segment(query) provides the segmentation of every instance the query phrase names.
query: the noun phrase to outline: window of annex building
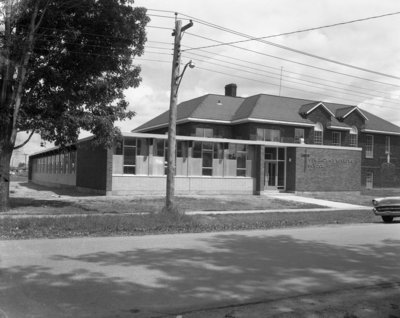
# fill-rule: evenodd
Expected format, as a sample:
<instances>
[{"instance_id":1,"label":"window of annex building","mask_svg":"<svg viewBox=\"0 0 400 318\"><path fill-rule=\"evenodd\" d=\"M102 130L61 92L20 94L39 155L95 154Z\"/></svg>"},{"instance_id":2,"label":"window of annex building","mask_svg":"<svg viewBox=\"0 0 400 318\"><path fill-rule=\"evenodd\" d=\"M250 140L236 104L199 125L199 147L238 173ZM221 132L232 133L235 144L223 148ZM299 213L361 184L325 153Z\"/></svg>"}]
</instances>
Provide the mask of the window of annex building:
<instances>
[{"instance_id":1,"label":"window of annex building","mask_svg":"<svg viewBox=\"0 0 400 318\"><path fill-rule=\"evenodd\" d=\"M251 169L252 161L249 155L250 148L252 154L254 151L250 146L242 144L225 143L201 141L177 141L176 164L176 176L204 176L227 177L247 177L251 176ZM123 164L122 173L132 175L166 175L167 163L168 141L164 139L146 139L129 137L125 137L121 147L117 147L114 154L122 157L120 161L115 160L116 164Z\"/></svg>"}]
</instances>

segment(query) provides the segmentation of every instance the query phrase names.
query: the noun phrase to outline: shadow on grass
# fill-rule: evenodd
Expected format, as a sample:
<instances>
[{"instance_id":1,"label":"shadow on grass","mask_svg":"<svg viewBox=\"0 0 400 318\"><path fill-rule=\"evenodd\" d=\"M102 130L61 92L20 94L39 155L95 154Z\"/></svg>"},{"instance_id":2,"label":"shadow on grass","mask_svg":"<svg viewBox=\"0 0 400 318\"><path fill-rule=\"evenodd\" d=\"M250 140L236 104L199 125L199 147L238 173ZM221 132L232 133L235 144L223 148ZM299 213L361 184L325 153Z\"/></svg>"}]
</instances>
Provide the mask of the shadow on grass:
<instances>
[{"instance_id":1,"label":"shadow on grass","mask_svg":"<svg viewBox=\"0 0 400 318\"><path fill-rule=\"evenodd\" d=\"M27 207L49 207L58 208L70 206L74 203L60 200L47 200L30 198L12 197L10 199L10 205L12 209L22 208Z\"/></svg>"},{"instance_id":2,"label":"shadow on grass","mask_svg":"<svg viewBox=\"0 0 400 318\"><path fill-rule=\"evenodd\" d=\"M93 196L93 194L90 194L79 192L73 188L68 186L62 187L48 187L35 184L31 182L18 182L19 186L27 188L27 189L39 192L51 192L55 194L56 195L64 195L78 197L84 197Z\"/></svg>"},{"instance_id":3,"label":"shadow on grass","mask_svg":"<svg viewBox=\"0 0 400 318\"><path fill-rule=\"evenodd\" d=\"M19 317L34 315L49 317L157 317L167 313L186 312L202 308L256 301L264 301L355 286L369 285L385 282L395 283L400 281L400 240L387 240L376 244L352 245L332 245L318 240L302 239L291 235L263 236L248 236L227 233L215 236L212 240L200 237L191 248L187 248L173 240L169 249L156 244L145 247L141 244L135 248L135 241L131 240L118 246L114 252L106 252L93 243L94 252L71 255L60 253L47 256L41 265L2 264L0 275L1 289L0 307L6 312L14 312L13 304L26 304L20 308Z\"/></svg>"}]
</instances>

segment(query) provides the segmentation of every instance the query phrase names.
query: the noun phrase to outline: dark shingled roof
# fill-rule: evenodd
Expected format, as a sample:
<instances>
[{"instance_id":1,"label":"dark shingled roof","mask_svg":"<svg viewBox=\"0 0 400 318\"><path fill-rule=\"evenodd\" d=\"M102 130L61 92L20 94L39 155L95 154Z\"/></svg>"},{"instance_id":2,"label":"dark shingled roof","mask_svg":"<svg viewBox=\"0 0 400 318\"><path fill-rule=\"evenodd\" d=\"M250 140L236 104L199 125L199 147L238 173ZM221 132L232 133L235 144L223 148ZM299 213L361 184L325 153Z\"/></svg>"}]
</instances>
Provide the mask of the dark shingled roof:
<instances>
[{"instance_id":1,"label":"dark shingled roof","mask_svg":"<svg viewBox=\"0 0 400 318\"><path fill-rule=\"evenodd\" d=\"M357 109L363 115L368 118L365 123L365 129L385 132L400 133L400 127L397 126L385 120L366 111L358 109L356 106L316 101L280 96L261 94L243 98L212 94L208 94L179 104L177 108L177 121L189 121L193 120L218 121L233 123L249 120L268 120L302 125L303 124L313 124L313 122L302 116L321 102L332 113L337 117L332 117L331 126L350 128L349 126L337 119L341 118L353 109ZM169 110L165 112L133 130L135 132L143 132L168 125L168 116Z\"/></svg>"}]
</instances>

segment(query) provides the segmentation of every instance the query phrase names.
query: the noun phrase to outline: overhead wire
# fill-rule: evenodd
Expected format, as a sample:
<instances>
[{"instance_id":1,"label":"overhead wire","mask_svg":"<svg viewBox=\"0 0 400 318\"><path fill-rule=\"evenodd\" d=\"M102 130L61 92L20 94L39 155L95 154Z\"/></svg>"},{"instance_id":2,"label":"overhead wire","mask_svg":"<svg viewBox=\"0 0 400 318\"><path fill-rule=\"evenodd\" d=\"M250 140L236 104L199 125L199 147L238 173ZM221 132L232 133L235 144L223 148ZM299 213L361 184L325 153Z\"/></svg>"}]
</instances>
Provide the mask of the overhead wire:
<instances>
[{"instance_id":1,"label":"overhead wire","mask_svg":"<svg viewBox=\"0 0 400 318\"><path fill-rule=\"evenodd\" d=\"M229 46L241 49L246 49L239 46L233 45L233 43L237 43L255 40L266 44L293 51L293 52L303 54L329 62L356 69L361 71L373 73L377 75L388 77L396 79L400 79L400 77L371 70L335 60L329 59L306 52L294 49L267 41L263 41L262 39L272 37L282 36L284 35L310 31L319 29L320 28L325 28L348 24L363 21L385 17L400 14L400 12L394 12L371 17L364 18L317 27L294 31L258 38L217 25L186 14L174 12L175 14L179 14L201 24L243 37L247 38L246 40L229 42L216 41L209 38L208 39L218 43L218 44L185 49L184 51L214 47L224 45L229 45ZM275 56L269 55L269 57L278 58L293 63L298 63L300 62L293 61ZM302 62L301 65L311 67L316 67ZM173 11L166 10L160 10L166 12L173 13ZM150 11L160 11L153 9L147 9ZM326 71L332 71L326 69L320 68ZM390 85L397 86L394 83ZM189 34L194 35L190 33L186 32ZM380 81L376 81L381 83Z\"/></svg>"},{"instance_id":2,"label":"overhead wire","mask_svg":"<svg viewBox=\"0 0 400 318\"><path fill-rule=\"evenodd\" d=\"M383 73L353 65L346 63L323 57L307 52L295 49L289 47L264 40L264 39L269 38L281 36L291 33L292 34L301 32L305 32L308 30L301 30L273 35L261 37L254 37L250 35L239 32L226 28L207 22L202 21L190 16L182 14L184 16L191 18L196 21L210 27L217 28L226 32L247 38L247 40L227 42L223 42L213 45L199 47L186 50L192 50L215 47L219 46L226 45L232 46L234 44L251 41L255 41L287 50L332 63L362 71L371 73L382 76L396 79L400 79L400 77L389 74ZM392 13L386 14L383 15L354 20L347 22L337 23L330 26L325 26L310 28L310 30L316 30L322 28L330 27L362 21L400 14L400 12L396 12Z\"/></svg>"},{"instance_id":3,"label":"overhead wire","mask_svg":"<svg viewBox=\"0 0 400 318\"><path fill-rule=\"evenodd\" d=\"M236 77L247 80L255 82L257 82L274 86L278 87L281 85L277 84L252 78L236 75ZM228 76L231 76L231 74L215 70L202 67L195 67L198 69L207 71ZM396 107L384 106L368 102L362 102L362 104L378 107L391 109L398 110L398 108ZM300 91L304 93L311 94L315 94L307 90L304 90L297 88L286 86L285 85L285 89ZM350 103L360 104L359 100L356 100L341 98L338 99L344 100L347 102L345 103L352 102ZM327 94L324 91L323 96L334 98L337 101L338 97Z\"/></svg>"},{"instance_id":4,"label":"overhead wire","mask_svg":"<svg viewBox=\"0 0 400 318\"><path fill-rule=\"evenodd\" d=\"M316 88L315 85L327 87L336 91L342 92L343 94L366 98L367 97L376 97L378 96L366 93L343 88L310 81L298 79L284 79L286 83L292 83L298 85L308 86L309 87ZM266 71L261 72L272 74L277 76L273 76L262 74L256 72L245 70L230 66L223 65L221 64L203 60L197 60L204 63L216 65L222 67L228 68L229 69L247 73L259 76L266 77L278 80L283 79L283 77L280 77L279 74L274 73ZM380 97L390 103L397 103L394 101L388 100L386 97ZM305 83L297 82L299 81L307 82ZM311 84L305 84L309 82ZM345 93L349 91L351 93Z\"/></svg>"},{"instance_id":5,"label":"overhead wire","mask_svg":"<svg viewBox=\"0 0 400 318\"><path fill-rule=\"evenodd\" d=\"M329 82L341 85L347 85L355 88L364 90L369 91L373 91L382 94L389 94L385 92L371 88L368 88L345 83L331 80L325 78L308 75L291 71L283 70L278 67L274 67L267 65L246 60L237 58L222 54L217 54L213 52L201 49L200 51L214 56L210 56L202 55L198 53L190 52L186 52L186 54L190 54L194 56L198 56L219 61L224 61L213 57L216 55L219 57L223 57L224 59L228 59L242 62L260 67L276 70L280 72L283 71L288 74L292 74L297 75L304 77L315 79L326 82ZM183 47L188 47L187 45ZM291 77L293 76L288 76Z\"/></svg>"},{"instance_id":6,"label":"overhead wire","mask_svg":"<svg viewBox=\"0 0 400 318\"><path fill-rule=\"evenodd\" d=\"M248 52L272 58L281 60L287 62L315 69L336 74L363 80L367 81L395 87L399 88L400 86L395 84L373 80L368 78L362 77L328 69L305 63L300 62L269 54L250 49L234 45L229 45L232 47ZM208 37L206 37L198 35L188 32L185 33L188 34L188 35L205 39L215 42L220 42L222 41L215 40Z\"/></svg>"}]
</instances>

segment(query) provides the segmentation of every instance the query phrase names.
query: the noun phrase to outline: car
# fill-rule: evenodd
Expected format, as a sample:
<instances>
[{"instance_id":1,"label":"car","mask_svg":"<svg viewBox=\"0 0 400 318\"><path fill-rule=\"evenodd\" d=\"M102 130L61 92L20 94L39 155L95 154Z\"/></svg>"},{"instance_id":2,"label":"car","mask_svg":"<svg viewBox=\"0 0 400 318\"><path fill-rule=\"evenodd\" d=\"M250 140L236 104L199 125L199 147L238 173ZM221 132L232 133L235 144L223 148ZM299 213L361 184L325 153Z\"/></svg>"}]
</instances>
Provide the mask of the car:
<instances>
[{"instance_id":1,"label":"car","mask_svg":"<svg viewBox=\"0 0 400 318\"><path fill-rule=\"evenodd\" d=\"M394 196L392 197L388 197L376 198L372 200L374 214L378 216L381 216L383 221L386 223L391 223L395 217L400 217L400 196Z\"/></svg>"}]
</instances>

